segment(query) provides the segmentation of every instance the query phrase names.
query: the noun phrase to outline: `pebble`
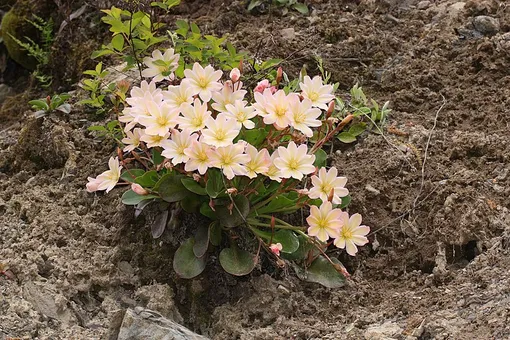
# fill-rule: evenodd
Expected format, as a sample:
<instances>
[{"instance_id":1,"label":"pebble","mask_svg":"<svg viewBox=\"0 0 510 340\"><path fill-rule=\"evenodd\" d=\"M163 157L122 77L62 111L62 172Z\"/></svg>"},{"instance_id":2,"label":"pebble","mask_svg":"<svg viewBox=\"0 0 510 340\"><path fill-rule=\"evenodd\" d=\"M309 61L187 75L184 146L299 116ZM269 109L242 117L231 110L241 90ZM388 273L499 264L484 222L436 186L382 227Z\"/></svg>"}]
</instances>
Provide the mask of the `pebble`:
<instances>
[{"instance_id":1,"label":"pebble","mask_svg":"<svg viewBox=\"0 0 510 340\"><path fill-rule=\"evenodd\" d=\"M295 33L295 29L291 27L292 28L286 28L281 30L280 32L282 37L287 40L292 40L294 39L296 35Z\"/></svg>"},{"instance_id":2,"label":"pebble","mask_svg":"<svg viewBox=\"0 0 510 340\"><path fill-rule=\"evenodd\" d=\"M368 183L365 187L366 190L377 195L379 195L381 193L380 190L379 190L375 188L369 184Z\"/></svg>"},{"instance_id":3,"label":"pebble","mask_svg":"<svg viewBox=\"0 0 510 340\"><path fill-rule=\"evenodd\" d=\"M424 10L428 8L429 6L430 8L431 2L429 1L420 1L417 5L417 9L420 10Z\"/></svg>"},{"instance_id":4,"label":"pebble","mask_svg":"<svg viewBox=\"0 0 510 340\"><path fill-rule=\"evenodd\" d=\"M473 21L474 28L479 32L485 35L493 35L499 32L500 28L499 20L495 18L488 16L482 15L474 18Z\"/></svg>"}]
</instances>

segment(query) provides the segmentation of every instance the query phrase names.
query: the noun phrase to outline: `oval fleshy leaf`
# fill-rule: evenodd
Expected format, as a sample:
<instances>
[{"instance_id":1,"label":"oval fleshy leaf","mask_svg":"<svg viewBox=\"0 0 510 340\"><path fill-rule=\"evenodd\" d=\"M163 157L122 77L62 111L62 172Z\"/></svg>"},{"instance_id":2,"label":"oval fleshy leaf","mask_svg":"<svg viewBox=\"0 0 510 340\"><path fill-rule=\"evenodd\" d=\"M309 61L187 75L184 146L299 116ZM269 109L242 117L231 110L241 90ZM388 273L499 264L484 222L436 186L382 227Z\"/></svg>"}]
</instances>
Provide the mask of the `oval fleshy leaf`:
<instances>
[{"instance_id":1,"label":"oval fleshy leaf","mask_svg":"<svg viewBox=\"0 0 510 340\"><path fill-rule=\"evenodd\" d=\"M211 244L215 246L219 246L222 240L222 230L218 222L214 221L210 224L209 229L209 237Z\"/></svg>"},{"instance_id":2,"label":"oval fleshy leaf","mask_svg":"<svg viewBox=\"0 0 510 340\"><path fill-rule=\"evenodd\" d=\"M318 283L328 288L339 288L345 285L345 277L336 270L331 264L324 256L320 255L314 261L306 270L294 264L294 268L298 277L303 280L309 282ZM336 264L341 264L338 260L334 258L330 259Z\"/></svg>"},{"instance_id":3,"label":"oval fleshy leaf","mask_svg":"<svg viewBox=\"0 0 510 340\"><path fill-rule=\"evenodd\" d=\"M195 234L195 243L193 247L193 251L196 257L200 257L204 256L207 251L209 243L209 228L205 226L199 226L196 233Z\"/></svg>"},{"instance_id":4,"label":"oval fleshy leaf","mask_svg":"<svg viewBox=\"0 0 510 340\"><path fill-rule=\"evenodd\" d=\"M205 268L206 262L205 257L197 258L194 253L193 249L195 242L194 238L190 238L183 243L177 250L175 253L173 261L173 267L175 271L181 278L190 279L197 276L202 273Z\"/></svg>"},{"instance_id":5,"label":"oval fleshy leaf","mask_svg":"<svg viewBox=\"0 0 510 340\"><path fill-rule=\"evenodd\" d=\"M215 207L217 215L221 225L228 228L232 228L243 224L245 219L249 212L250 208L248 199L245 196L239 195L232 198L239 211L232 205L231 210L227 206L223 205ZM240 216L239 212L242 214Z\"/></svg>"},{"instance_id":6,"label":"oval fleshy leaf","mask_svg":"<svg viewBox=\"0 0 510 340\"><path fill-rule=\"evenodd\" d=\"M274 244L279 243L283 246L281 252L289 254L293 253L298 250L300 243L298 237L291 230L287 230L281 229L273 233L270 231L264 231L257 229L251 229L255 234L265 239L269 242L271 241Z\"/></svg>"},{"instance_id":7,"label":"oval fleshy leaf","mask_svg":"<svg viewBox=\"0 0 510 340\"><path fill-rule=\"evenodd\" d=\"M158 198L158 196L150 194L148 195L140 195L136 193L132 190L130 189L125 192L122 196L122 203L126 205L136 205L145 200L149 200L151 199Z\"/></svg>"},{"instance_id":8,"label":"oval fleshy leaf","mask_svg":"<svg viewBox=\"0 0 510 340\"><path fill-rule=\"evenodd\" d=\"M163 200L170 203L179 201L185 198L189 195L189 191L185 188L181 181L183 175L167 174L161 178L161 179L157 184L155 189L157 190Z\"/></svg>"},{"instance_id":9,"label":"oval fleshy leaf","mask_svg":"<svg viewBox=\"0 0 510 340\"><path fill-rule=\"evenodd\" d=\"M161 212L155 219L151 226L151 233L153 238L156 239L160 237L162 237L161 236L165 230L167 222L168 216L168 210L164 210L166 211Z\"/></svg>"},{"instance_id":10,"label":"oval fleshy leaf","mask_svg":"<svg viewBox=\"0 0 510 340\"><path fill-rule=\"evenodd\" d=\"M221 251L219 256L219 260L221 265L225 271L233 275L237 276L241 276L249 274L253 269L255 265L253 255L245 250L240 249L236 247L231 248L226 248Z\"/></svg>"}]
</instances>

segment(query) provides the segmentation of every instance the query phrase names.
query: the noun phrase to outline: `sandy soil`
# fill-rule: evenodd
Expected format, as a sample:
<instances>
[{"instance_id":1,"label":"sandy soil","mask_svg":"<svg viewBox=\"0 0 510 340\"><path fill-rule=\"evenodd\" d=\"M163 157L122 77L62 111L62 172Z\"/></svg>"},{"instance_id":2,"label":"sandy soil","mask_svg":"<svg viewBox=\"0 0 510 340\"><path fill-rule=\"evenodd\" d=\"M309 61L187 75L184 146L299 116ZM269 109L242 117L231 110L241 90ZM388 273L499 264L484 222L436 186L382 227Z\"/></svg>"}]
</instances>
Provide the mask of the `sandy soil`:
<instances>
[{"instance_id":1,"label":"sandy soil","mask_svg":"<svg viewBox=\"0 0 510 340\"><path fill-rule=\"evenodd\" d=\"M102 171L114 145L96 142L86 130L92 116L82 112L35 122L27 111L0 122L0 263L9 269L0 279L0 340L11 337L50 339L91 339L112 337L125 308L137 306L152 308L198 332L217 339L500 339L510 337L510 201L509 129L510 85L510 6L503 1L432 1L428 4L414 0L308 1L313 10L309 18L293 13L283 17L276 12L248 15L240 1L194 1L182 5L176 16L194 19L207 33L228 34L237 46L261 57L287 58L286 68L291 74L307 64L309 73L317 72L312 55L319 54L344 92L358 81L377 102L390 101L393 112L382 136L368 133L355 145L339 146L330 159L349 179L348 186L354 197L349 210L362 213L366 224L372 226L371 242L356 258L339 257L353 275L346 288L331 290L297 280L289 271L269 267L266 274L256 271L246 278L235 278L221 272L213 261L204 274L192 281L179 280L171 270L171 257L183 232L176 231L162 240L152 241L148 225L150 215L134 220L132 211L120 203L121 188L105 196L85 193L86 176ZM480 26L479 15L487 15L498 20L499 26Z\"/></svg>"}]
</instances>

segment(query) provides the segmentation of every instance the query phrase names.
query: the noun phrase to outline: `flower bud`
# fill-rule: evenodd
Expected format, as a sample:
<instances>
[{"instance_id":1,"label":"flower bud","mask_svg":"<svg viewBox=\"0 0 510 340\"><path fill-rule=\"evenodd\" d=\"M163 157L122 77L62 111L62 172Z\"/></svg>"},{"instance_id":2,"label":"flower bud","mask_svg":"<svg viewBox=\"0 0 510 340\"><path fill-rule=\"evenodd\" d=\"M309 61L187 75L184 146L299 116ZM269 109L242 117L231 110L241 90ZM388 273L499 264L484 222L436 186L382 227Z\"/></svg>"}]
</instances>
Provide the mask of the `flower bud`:
<instances>
[{"instance_id":1,"label":"flower bud","mask_svg":"<svg viewBox=\"0 0 510 340\"><path fill-rule=\"evenodd\" d=\"M334 111L335 107L335 102L333 99L328 105L328 109L326 114L326 118L329 118L331 116Z\"/></svg>"},{"instance_id":2,"label":"flower bud","mask_svg":"<svg viewBox=\"0 0 510 340\"><path fill-rule=\"evenodd\" d=\"M277 70L276 82L278 85L281 81L283 77L283 71L282 67L279 67Z\"/></svg>"},{"instance_id":3,"label":"flower bud","mask_svg":"<svg viewBox=\"0 0 510 340\"><path fill-rule=\"evenodd\" d=\"M240 70L237 68L233 68L230 73L230 78L234 83L238 81L241 75Z\"/></svg>"},{"instance_id":4,"label":"flower bud","mask_svg":"<svg viewBox=\"0 0 510 340\"><path fill-rule=\"evenodd\" d=\"M97 191L98 191L98 187L100 183L96 178L88 177L88 181L90 181L86 184L86 188L89 193L91 193Z\"/></svg>"},{"instance_id":5,"label":"flower bud","mask_svg":"<svg viewBox=\"0 0 510 340\"><path fill-rule=\"evenodd\" d=\"M232 195L236 195L238 191L237 188L233 187L235 188L228 188L226 191L227 194Z\"/></svg>"},{"instance_id":6,"label":"flower bud","mask_svg":"<svg viewBox=\"0 0 510 340\"><path fill-rule=\"evenodd\" d=\"M198 182L200 181L202 177L198 174L195 173L191 176L193 176L193 180L197 182Z\"/></svg>"},{"instance_id":7,"label":"flower bud","mask_svg":"<svg viewBox=\"0 0 510 340\"><path fill-rule=\"evenodd\" d=\"M150 193L140 185L136 183L132 183L131 187L131 191L132 190L139 195L146 195Z\"/></svg>"},{"instance_id":8,"label":"flower bud","mask_svg":"<svg viewBox=\"0 0 510 340\"><path fill-rule=\"evenodd\" d=\"M255 88L254 91L255 92L263 93L265 89L269 87L270 85L269 80L267 79L263 79L265 80L260 81Z\"/></svg>"},{"instance_id":9,"label":"flower bud","mask_svg":"<svg viewBox=\"0 0 510 340\"><path fill-rule=\"evenodd\" d=\"M283 248L280 242L275 244L271 244L269 247L269 248L273 254L277 255L275 256L280 256L280 252Z\"/></svg>"}]
</instances>

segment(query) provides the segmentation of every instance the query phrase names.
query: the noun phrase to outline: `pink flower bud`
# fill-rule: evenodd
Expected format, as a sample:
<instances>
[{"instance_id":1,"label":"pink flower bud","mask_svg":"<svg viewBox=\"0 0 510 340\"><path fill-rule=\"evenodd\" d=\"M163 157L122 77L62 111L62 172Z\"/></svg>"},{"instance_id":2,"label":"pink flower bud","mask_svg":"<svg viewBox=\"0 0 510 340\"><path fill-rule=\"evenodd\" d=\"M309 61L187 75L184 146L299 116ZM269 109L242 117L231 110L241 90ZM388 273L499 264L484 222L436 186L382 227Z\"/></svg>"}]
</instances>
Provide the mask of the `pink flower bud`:
<instances>
[{"instance_id":1,"label":"pink flower bud","mask_svg":"<svg viewBox=\"0 0 510 340\"><path fill-rule=\"evenodd\" d=\"M273 253L278 256L280 256L280 252L283 248L280 242L275 244L271 244L269 247L269 248L271 251Z\"/></svg>"},{"instance_id":2,"label":"pink flower bud","mask_svg":"<svg viewBox=\"0 0 510 340\"><path fill-rule=\"evenodd\" d=\"M255 88L254 91L255 92L263 93L265 89L269 87L270 85L269 80L267 79L263 79L265 80L260 81Z\"/></svg>"},{"instance_id":3,"label":"pink flower bud","mask_svg":"<svg viewBox=\"0 0 510 340\"><path fill-rule=\"evenodd\" d=\"M232 195L236 195L238 191L237 188L228 188L226 191L226 193Z\"/></svg>"},{"instance_id":4,"label":"pink flower bud","mask_svg":"<svg viewBox=\"0 0 510 340\"><path fill-rule=\"evenodd\" d=\"M200 181L202 177L198 174L195 174L195 172L192 176L194 181L198 182Z\"/></svg>"},{"instance_id":5,"label":"pink flower bud","mask_svg":"<svg viewBox=\"0 0 510 340\"><path fill-rule=\"evenodd\" d=\"M277 70L276 82L278 85L281 81L283 77L283 71L282 67L279 67Z\"/></svg>"},{"instance_id":6,"label":"pink flower bud","mask_svg":"<svg viewBox=\"0 0 510 340\"><path fill-rule=\"evenodd\" d=\"M132 183L131 187L131 191L132 190L139 195L147 195L149 192L140 185L136 183Z\"/></svg>"},{"instance_id":7,"label":"pink flower bud","mask_svg":"<svg viewBox=\"0 0 510 340\"><path fill-rule=\"evenodd\" d=\"M89 181L86 185L87 191L91 193L96 191L98 190L99 182L96 178L88 177L88 181Z\"/></svg>"},{"instance_id":8,"label":"pink flower bud","mask_svg":"<svg viewBox=\"0 0 510 340\"><path fill-rule=\"evenodd\" d=\"M230 73L230 78L234 83L238 81L241 75L240 70L237 68L233 68Z\"/></svg>"}]
</instances>

